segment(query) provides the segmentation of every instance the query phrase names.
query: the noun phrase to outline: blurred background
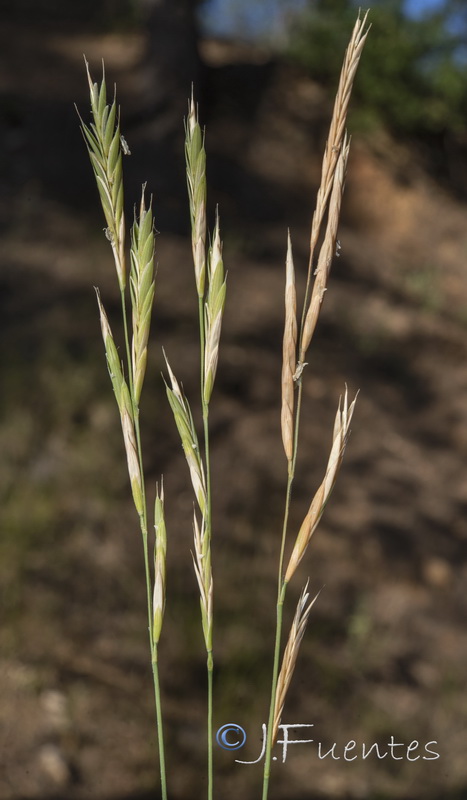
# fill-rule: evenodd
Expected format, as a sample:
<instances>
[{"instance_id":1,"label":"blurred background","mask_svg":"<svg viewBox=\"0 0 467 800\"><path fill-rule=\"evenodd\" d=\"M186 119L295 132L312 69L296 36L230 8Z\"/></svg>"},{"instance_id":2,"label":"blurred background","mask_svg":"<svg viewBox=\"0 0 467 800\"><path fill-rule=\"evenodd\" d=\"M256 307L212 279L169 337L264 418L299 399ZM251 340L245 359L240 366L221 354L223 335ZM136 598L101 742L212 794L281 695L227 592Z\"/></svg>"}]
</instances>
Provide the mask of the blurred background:
<instances>
[{"instance_id":1,"label":"blurred background","mask_svg":"<svg viewBox=\"0 0 467 800\"><path fill-rule=\"evenodd\" d=\"M87 122L90 110L82 53L97 80L104 58L108 85L117 84L123 131L132 153L124 162L128 219L145 180L155 200L158 269L154 320L142 407L145 457L150 494L164 472L168 529L168 601L160 650L171 800L196 800L205 794L205 658L190 551L192 499L187 470L160 379L163 344L199 420L197 317L184 172L183 119L192 81L206 135L210 225L219 202L229 287L218 376L211 405L215 530L215 727L235 721L248 732L243 751L215 751L217 798L259 797L262 767L234 763L258 758L267 712L275 618L276 573L286 474L280 434L280 379L286 234L291 229L299 287L303 293L310 223L340 65L357 10L352 0L82 0L74 5L52 0L2 0L0 32L0 327L0 587L0 799L148 800L159 796L152 690L147 641L142 549L128 484L119 422L106 370L93 286L99 286L117 338L121 335L117 283L102 214L73 103ZM309 575L312 593L324 586L309 622L283 720L313 724L314 744L291 746L286 764L276 763L270 800L343 800L347 798L430 800L467 798L466 733L467 357L467 11L463 0L374 0L370 18L372 26L356 81L349 123L352 145L340 233L341 257L334 263L321 319L306 368L301 442L291 519L292 532L298 529L325 467L338 398L346 381L351 394L361 390L340 480L288 599L284 626L288 629L300 588ZM391 738L402 743L437 741L438 760L390 759L342 760L346 742L385 745ZM317 741L341 754L341 760L318 759Z\"/></svg>"}]
</instances>

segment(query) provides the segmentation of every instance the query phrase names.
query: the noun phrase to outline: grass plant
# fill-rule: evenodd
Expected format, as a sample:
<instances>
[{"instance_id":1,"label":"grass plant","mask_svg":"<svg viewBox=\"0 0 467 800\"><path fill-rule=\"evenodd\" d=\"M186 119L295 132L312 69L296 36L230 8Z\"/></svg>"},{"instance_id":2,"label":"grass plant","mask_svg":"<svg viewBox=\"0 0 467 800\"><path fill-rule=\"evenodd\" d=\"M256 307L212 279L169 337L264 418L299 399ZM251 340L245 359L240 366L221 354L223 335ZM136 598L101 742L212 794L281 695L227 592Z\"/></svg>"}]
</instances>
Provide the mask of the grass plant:
<instances>
[{"instance_id":1,"label":"grass plant","mask_svg":"<svg viewBox=\"0 0 467 800\"><path fill-rule=\"evenodd\" d=\"M272 753L299 650L315 598L310 603L307 586L302 590L280 666L283 610L287 588L301 562L324 511L342 463L356 399L349 403L347 389L338 404L327 467L285 563L290 506L298 451L302 390L307 356L326 291L331 264L338 246L337 233L349 152L349 140L345 131L347 111L355 75L367 35L366 16L356 21L345 56L322 165L322 173L311 228L308 270L300 326L298 322L294 264L290 234L287 241L285 280L285 323L283 336L281 430L287 468L285 504L277 579L276 629L262 791L262 800L268 800ZM151 202L146 203L144 185L138 211L131 230L129 287L131 319L127 307L128 284L123 203L122 155L129 152L121 132L115 96L109 104L104 73L100 85L93 82L86 62L90 94L92 120L89 126L82 121L82 130L93 169L106 222L105 234L112 250L121 297L125 360L123 364L98 290L97 298L108 369L120 416L132 494L142 536L146 584L149 639L154 685L162 799L168 800L165 760L158 649L166 598L166 550L167 542L163 482L157 487L153 519L155 535L149 544L149 519L141 441L139 407L144 381L155 284L154 255L154 226ZM209 424L209 410L216 375L226 290L219 217L217 211L212 232L208 234L206 204L206 157L203 135L192 95L185 127L185 149L195 287L198 300L200 357L201 438L187 398L164 352L167 370L166 393L185 454L194 496L193 527L193 565L199 589L201 623L206 653L207 683L207 798L213 800L213 580L211 545L213 532ZM149 547L154 548L154 558L150 560Z\"/></svg>"}]
</instances>

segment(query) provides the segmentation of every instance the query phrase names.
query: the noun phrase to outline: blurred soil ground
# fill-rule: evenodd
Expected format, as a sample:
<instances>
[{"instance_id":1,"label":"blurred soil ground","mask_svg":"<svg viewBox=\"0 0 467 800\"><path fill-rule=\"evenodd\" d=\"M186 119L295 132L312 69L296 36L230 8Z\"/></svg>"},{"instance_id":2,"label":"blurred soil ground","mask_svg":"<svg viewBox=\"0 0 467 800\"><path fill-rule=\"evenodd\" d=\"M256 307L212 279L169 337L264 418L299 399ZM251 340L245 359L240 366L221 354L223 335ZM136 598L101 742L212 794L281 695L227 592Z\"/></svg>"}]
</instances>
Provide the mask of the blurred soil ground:
<instances>
[{"instance_id":1,"label":"blurred soil ground","mask_svg":"<svg viewBox=\"0 0 467 800\"><path fill-rule=\"evenodd\" d=\"M73 103L86 118L88 105L82 53L86 54L96 75L103 56L110 86L116 80L124 132L133 154L125 162L129 215L143 179L155 198L158 269L155 313L142 415L150 492L163 471L169 532L168 596L161 660L172 800L195 800L204 794L204 657L190 552L192 498L183 457L160 380L163 344L190 399L197 396L197 317L184 186L182 120L178 139L164 130L164 118L138 122L142 36L29 29L10 22L0 32L1 221L0 564L2 623L0 634L0 800L157 798L156 748L147 643L141 546L128 488L119 425L104 362L93 287L99 286L117 336L119 332L119 300L113 265ZM467 798L466 732L467 580L467 250L466 205L428 175L417 149L383 134L354 135L340 236L342 255L334 264L322 316L306 369L300 452L291 523L297 531L324 470L337 403L346 381L351 395L360 390L343 472L287 602L286 629L301 585L309 575L312 593L325 586L312 614L286 708L286 721L314 724L312 744L292 748L286 763L276 765L271 800L390 798L435 800ZM241 755L215 750L218 798L258 797L262 767L234 764L234 757L255 760L260 750L261 723L266 720L274 626L275 577L286 476L279 424L285 242L289 225L303 290L309 227L333 94L266 54L217 42L202 42L200 50L206 66L200 112L206 124L210 207L220 204L228 294L218 377L212 403L212 455L215 492L216 727L233 720L246 728L249 740ZM319 760L315 743L360 743L387 742L392 734L396 742L437 742L438 760Z\"/></svg>"}]
</instances>

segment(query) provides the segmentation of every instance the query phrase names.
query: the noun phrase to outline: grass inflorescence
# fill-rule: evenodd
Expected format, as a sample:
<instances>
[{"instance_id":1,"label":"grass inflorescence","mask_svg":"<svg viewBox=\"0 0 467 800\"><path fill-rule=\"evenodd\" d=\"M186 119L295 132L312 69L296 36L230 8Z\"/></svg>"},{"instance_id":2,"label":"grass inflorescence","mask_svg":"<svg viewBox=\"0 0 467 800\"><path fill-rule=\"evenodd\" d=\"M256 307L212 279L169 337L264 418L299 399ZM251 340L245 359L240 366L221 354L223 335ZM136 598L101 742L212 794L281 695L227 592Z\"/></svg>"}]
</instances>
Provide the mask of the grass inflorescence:
<instances>
[{"instance_id":1,"label":"grass inflorescence","mask_svg":"<svg viewBox=\"0 0 467 800\"><path fill-rule=\"evenodd\" d=\"M297 316L297 297L291 237L288 233L285 262L285 313L281 382L281 432L286 461L284 516L279 551L277 580L276 629L262 791L262 800L268 797L273 748L306 625L317 596L309 601L308 584L302 591L281 660L283 610L287 588L306 552L324 511L341 466L356 401L349 402L347 388L338 403L327 466L285 563L290 508L300 434L300 416L307 355L318 320L337 243L337 234L350 145L346 130L346 118L354 79L367 34L366 15L356 21L343 64L322 165L321 179L312 220L307 279L300 320ZM122 362L99 292L97 299L108 370L119 412L132 494L142 536L146 583L149 641L154 682L162 799L168 799L158 652L166 601L166 560L167 538L163 481L157 487L152 519L154 537L149 537L149 520L139 418L139 410L146 369L150 327L155 290L154 247L155 243L152 201L146 202L144 185L130 235L130 272L128 281L123 193L122 153L130 152L121 133L116 98L108 102L104 72L100 84L93 82L86 61L92 120L89 126L82 121L82 130L97 184L106 224L105 233L113 254L121 298L125 358ZM199 431L188 400L165 352L167 398L184 451L193 493L193 566L199 590L201 626L206 654L207 698L207 798L214 800L213 740L214 584L211 543L215 530L212 514L213 485L210 462L209 413L218 365L221 333L227 289L218 210L210 234L207 219L206 156L203 134L192 95L185 125L185 150L194 276L199 318L199 386L202 420ZM127 309L128 292L131 312Z\"/></svg>"}]
</instances>

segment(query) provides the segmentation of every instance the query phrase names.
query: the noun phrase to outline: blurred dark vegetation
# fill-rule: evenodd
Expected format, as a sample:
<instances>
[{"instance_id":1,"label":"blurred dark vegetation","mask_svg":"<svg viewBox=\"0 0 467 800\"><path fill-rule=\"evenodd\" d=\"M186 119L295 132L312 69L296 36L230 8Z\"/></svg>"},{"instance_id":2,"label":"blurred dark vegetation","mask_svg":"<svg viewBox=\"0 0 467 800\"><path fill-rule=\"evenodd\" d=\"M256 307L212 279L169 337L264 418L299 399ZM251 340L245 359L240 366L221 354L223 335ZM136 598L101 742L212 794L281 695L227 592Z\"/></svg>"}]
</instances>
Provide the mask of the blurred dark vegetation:
<instances>
[{"instance_id":1,"label":"blurred dark vegetation","mask_svg":"<svg viewBox=\"0 0 467 800\"><path fill-rule=\"evenodd\" d=\"M97 76L104 55L109 83L117 82L123 129L133 154L124 163L128 217L145 179L155 197L159 270L151 353L143 403L147 476L152 487L164 470L170 519L169 590L162 667L174 799L198 799L204 779L204 665L196 589L189 556L191 496L183 457L162 395L160 344L164 342L190 397L196 397L197 346L183 158L183 117L190 85L194 81L207 134L210 217L219 201L230 291L212 414L218 536L215 544L217 637L216 722L244 721L255 758L269 681L277 539L283 500L284 468L278 423L284 243L287 226L291 224L297 265L306 263L308 227L337 74L355 13L355 4L334 1L315 4L281 45L203 41L193 1L82 0L78 3L24 0L1 4L0 184L1 260L0 576L2 597L0 798L145 798L157 780L141 557L116 414L104 362L92 286L99 284L115 333L119 337L119 300L101 214L72 102L86 115L88 100L82 58L85 51ZM290 718L314 722L325 741L440 738L448 766L422 765L414 782L412 764L338 765L297 753L288 771L278 769L275 799L465 797L465 545L466 360L465 207L454 203L465 191L465 69L457 54L462 43L463 4L446 3L440 14L415 22L402 17L400 3L378 3L371 14L372 30L357 80L351 131L354 137L342 226L343 255L335 264L311 365L292 524L297 528L322 471L336 401L344 379L362 392L344 472L307 565L316 589L327 583L304 644L289 707ZM221 797L256 796L260 773L233 764L232 754L216 752ZM458 12L459 28L449 33L444 21Z\"/></svg>"}]
</instances>

